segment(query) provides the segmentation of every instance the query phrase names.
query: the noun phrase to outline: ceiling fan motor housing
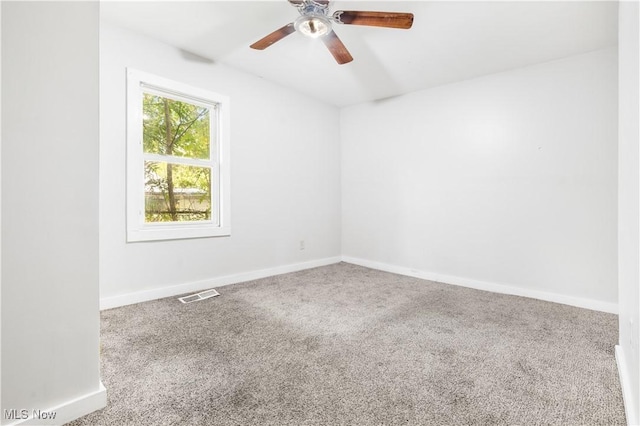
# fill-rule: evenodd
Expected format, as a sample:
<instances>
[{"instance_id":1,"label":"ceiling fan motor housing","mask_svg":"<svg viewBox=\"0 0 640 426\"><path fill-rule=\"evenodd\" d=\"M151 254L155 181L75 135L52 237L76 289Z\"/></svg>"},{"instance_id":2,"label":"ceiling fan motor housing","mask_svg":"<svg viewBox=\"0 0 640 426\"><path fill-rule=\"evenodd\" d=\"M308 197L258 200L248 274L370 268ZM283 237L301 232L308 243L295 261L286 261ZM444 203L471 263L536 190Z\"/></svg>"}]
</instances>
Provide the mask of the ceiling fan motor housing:
<instances>
[{"instance_id":1,"label":"ceiling fan motor housing","mask_svg":"<svg viewBox=\"0 0 640 426\"><path fill-rule=\"evenodd\" d=\"M305 0L297 7L301 15L319 15L326 16L328 11L328 2L326 3L317 2L312 0Z\"/></svg>"}]
</instances>

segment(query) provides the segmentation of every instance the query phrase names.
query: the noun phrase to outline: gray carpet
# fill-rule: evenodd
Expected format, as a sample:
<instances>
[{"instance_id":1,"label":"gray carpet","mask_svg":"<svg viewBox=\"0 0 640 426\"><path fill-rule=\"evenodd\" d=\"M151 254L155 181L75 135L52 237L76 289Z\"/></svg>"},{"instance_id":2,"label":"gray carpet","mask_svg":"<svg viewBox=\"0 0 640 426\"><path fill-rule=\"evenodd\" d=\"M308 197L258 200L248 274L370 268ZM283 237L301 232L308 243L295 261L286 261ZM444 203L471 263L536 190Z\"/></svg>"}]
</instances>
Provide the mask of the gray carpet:
<instances>
[{"instance_id":1,"label":"gray carpet","mask_svg":"<svg viewBox=\"0 0 640 426\"><path fill-rule=\"evenodd\" d=\"M75 425L369 425L494 424L527 425L626 424L614 354L617 337L617 316L537 300L497 294L419 280L343 263L219 288L221 296L185 305L171 298L109 310L102 313L102 376L108 392L108 407L71 423Z\"/></svg>"}]
</instances>

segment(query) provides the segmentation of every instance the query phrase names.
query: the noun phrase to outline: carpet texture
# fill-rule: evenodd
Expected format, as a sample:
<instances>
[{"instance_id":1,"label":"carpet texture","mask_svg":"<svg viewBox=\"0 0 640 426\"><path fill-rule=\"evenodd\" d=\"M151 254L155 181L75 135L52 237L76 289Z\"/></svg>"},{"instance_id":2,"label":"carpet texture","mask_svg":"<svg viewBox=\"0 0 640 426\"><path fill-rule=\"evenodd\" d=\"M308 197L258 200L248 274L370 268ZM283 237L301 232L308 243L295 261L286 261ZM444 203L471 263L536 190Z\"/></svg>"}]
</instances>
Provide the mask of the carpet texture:
<instances>
[{"instance_id":1,"label":"carpet texture","mask_svg":"<svg viewBox=\"0 0 640 426\"><path fill-rule=\"evenodd\" d=\"M102 312L102 378L108 392L108 407L75 421L71 425L263 425L410 424L625 425L625 418L614 353L617 336L617 316L553 303L440 284L343 263L219 288L220 296L186 305L170 298L113 309Z\"/></svg>"}]
</instances>

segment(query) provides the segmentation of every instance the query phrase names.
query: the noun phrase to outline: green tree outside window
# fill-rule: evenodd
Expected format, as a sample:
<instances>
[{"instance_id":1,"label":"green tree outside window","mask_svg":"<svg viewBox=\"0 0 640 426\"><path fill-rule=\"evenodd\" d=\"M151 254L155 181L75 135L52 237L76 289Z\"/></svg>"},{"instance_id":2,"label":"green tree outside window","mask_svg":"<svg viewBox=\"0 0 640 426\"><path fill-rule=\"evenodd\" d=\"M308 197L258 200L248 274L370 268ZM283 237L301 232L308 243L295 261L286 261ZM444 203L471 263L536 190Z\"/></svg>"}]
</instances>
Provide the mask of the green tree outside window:
<instances>
[{"instance_id":1,"label":"green tree outside window","mask_svg":"<svg viewBox=\"0 0 640 426\"><path fill-rule=\"evenodd\" d=\"M211 122L211 112L208 108L152 94L144 93L143 98L143 148L145 153L167 156L166 161L145 161L145 222L174 222L211 220L212 197L211 190L212 171L210 167L201 167L176 163L171 161L171 157L200 160L208 160L211 154L210 128Z\"/></svg>"}]
</instances>

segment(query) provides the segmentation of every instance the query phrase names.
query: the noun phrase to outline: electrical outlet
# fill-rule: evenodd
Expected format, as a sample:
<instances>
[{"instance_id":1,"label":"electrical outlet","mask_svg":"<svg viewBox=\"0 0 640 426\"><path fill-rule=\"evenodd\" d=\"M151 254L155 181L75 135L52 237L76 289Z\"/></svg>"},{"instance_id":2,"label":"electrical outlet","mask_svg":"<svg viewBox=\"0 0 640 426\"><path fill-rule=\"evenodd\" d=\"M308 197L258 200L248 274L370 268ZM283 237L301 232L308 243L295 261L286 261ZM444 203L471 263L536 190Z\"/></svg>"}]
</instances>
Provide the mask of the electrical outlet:
<instances>
[{"instance_id":1,"label":"electrical outlet","mask_svg":"<svg viewBox=\"0 0 640 426\"><path fill-rule=\"evenodd\" d=\"M304 240L300 240L299 245L300 250L305 250L305 242Z\"/></svg>"}]
</instances>

